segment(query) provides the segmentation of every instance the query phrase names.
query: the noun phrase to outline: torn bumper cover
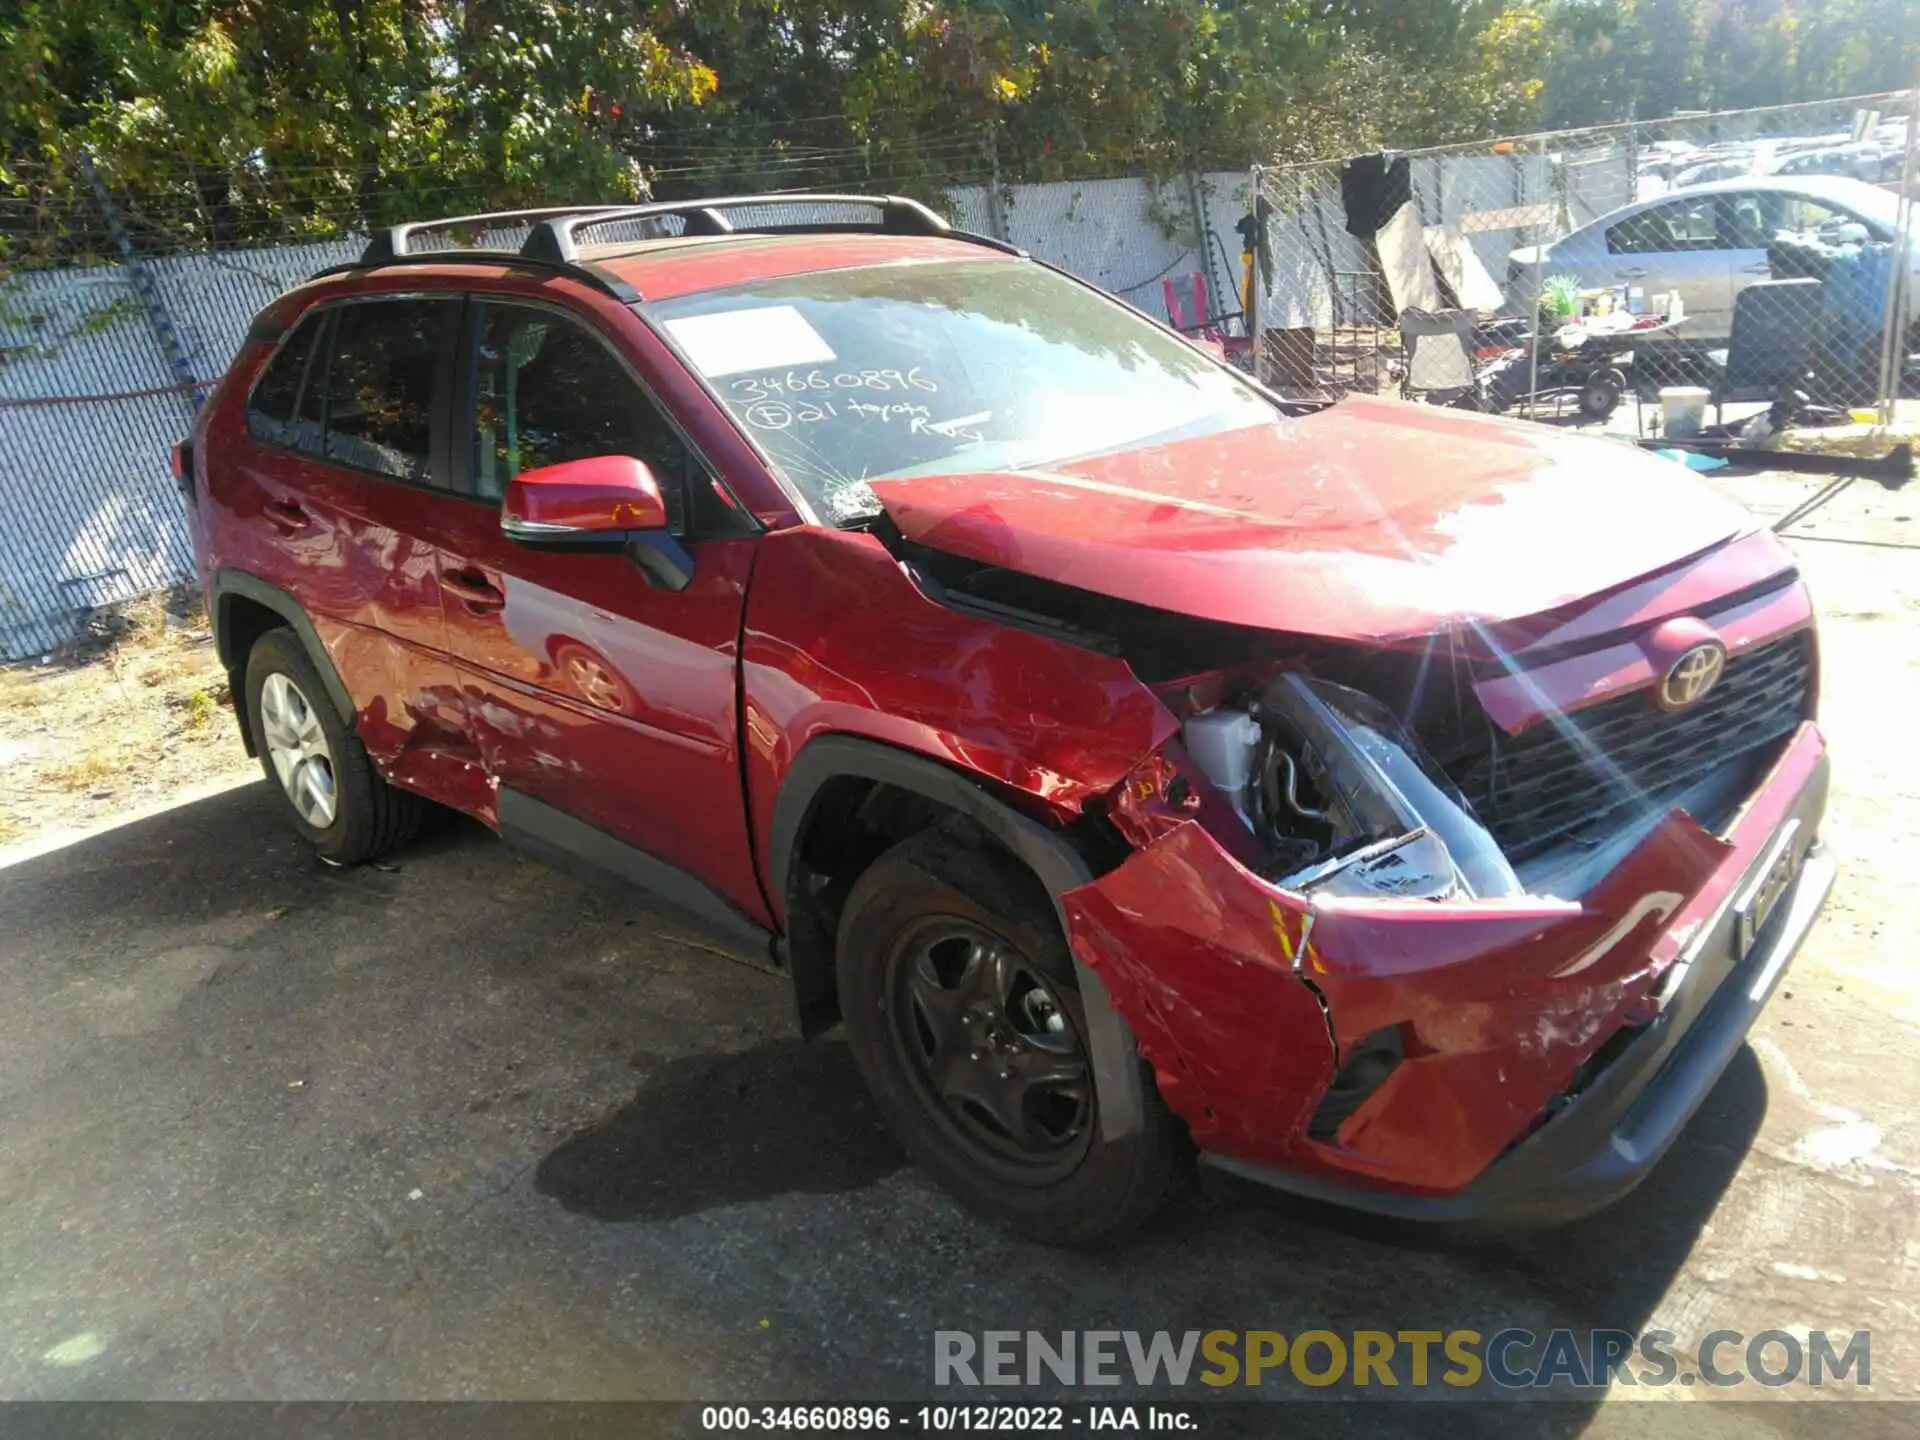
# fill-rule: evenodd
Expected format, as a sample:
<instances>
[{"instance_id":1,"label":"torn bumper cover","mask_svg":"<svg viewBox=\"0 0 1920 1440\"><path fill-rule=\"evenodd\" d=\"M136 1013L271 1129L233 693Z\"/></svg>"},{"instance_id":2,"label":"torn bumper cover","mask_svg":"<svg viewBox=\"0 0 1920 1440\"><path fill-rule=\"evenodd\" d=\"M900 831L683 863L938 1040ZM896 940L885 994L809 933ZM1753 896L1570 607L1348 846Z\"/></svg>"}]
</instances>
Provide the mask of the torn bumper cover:
<instances>
[{"instance_id":1,"label":"torn bumper cover","mask_svg":"<svg viewBox=\"0 0 1920 1440\"><path fill-rule=\"evenodd\" d=\"M1061 896L1075 953L1103 979L1162 1090L1210 1162L1247 1178L1346 1206L1412 1219L1549 1225L1599 1209L1625 1194L1651 1170L1723 1072L1805 936L1833 880L1833 866L1815 842L1828 788L1824 739L1808 722L1789 739L1723 835L1709 834L1683 809L1670 810L1580 901L1533 898L1443 902L1300 896L1264 881L1236 861L1196 822L1180 824L1100 878Z\"/></svg>"}]
</instances>

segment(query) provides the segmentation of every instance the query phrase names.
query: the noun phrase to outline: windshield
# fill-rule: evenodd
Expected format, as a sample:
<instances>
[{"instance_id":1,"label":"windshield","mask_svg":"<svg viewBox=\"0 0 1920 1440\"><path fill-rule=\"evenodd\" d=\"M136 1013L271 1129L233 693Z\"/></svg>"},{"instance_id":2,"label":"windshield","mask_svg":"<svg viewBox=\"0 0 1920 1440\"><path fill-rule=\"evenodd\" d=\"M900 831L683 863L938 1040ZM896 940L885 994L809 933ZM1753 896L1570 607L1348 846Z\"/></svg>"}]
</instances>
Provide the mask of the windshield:
<instances>
[{"instance_id":1,"label":"windshield","mask_svg":"<svg viewBox=\"0 0 1920 1440\"><path fill-rule=\"evenodd\" d=\"M1780 188L1790 210L1794 202L1811 203L1829 211L1838 208L1851 212L1847 219L1858 218L1884 227L1886 239L1897 231L1899 197L1893 192L1852 178L1836 178L1829 180L1811 180L1803 186L1784 186Z\"/></svg>"},{"instance_id":2,"label":"windshield","mask_svg":"<svg viewBox=\"0 0 1920 1440\"><path fill-rule=\"evenodd\" d=\"M1271 422L1275 413L1263 398L1191 345L1129 310L1038 264L999 259L865 267L784 277L650 304L645 308L778 469L828 523L844 524L873 516L881 510L870 480L1042 467L1095 454Z\"/></svg>"},{"instance_id":3,"label":"windshield","mask_svg":"<svg viewBox=\"0 0 1920 1440\"><path fill-rule=\"evenodd\" d=\"M1835 200L1856 209L1863 217L1883 225L1890 234L1897 230L1899 198L1894 192L1861 182L1856 190L1850 186L1844 195L1835 195Z\"/></svg>"}]
</instances>

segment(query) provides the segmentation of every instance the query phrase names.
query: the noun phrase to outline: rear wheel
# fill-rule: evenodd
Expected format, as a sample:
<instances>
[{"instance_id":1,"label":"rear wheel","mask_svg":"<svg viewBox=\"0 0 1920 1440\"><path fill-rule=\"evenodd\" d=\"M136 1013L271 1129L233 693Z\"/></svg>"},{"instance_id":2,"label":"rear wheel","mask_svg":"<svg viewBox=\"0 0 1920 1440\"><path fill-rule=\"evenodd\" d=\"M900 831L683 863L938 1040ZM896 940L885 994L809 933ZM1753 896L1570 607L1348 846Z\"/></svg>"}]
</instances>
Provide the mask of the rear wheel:
<instances>
[{"instance_id":1,"label":"rear wheel","mask_svg":"<svg viewBox=\"0 0 1920 1440\"><path fill-rule=\"evenodd\" d=\"M890 1125L917 1160L964 1203L1028 1237L1053 1243L1094 1243L1122 1235L1146 1220L1167 1196L1183 1165L1186 1138L1146 1079L1148 1120L1140 1134L1109 1142L1100 1134L1098 1097L1073 962L1044 891L1026 870L998 853L961 846L936 830L906 840L875 862L856 882L841 917L838 965L839 992L854 1054Z\"/></svg>"},{"instance_id":2,"label":"rear wheel","mask_svg":"<svg viewBox=\"0 0 1920 1440\"><path fill-rule=\"evenodd\" d=\"M260 636L249 652L246 673L246 710L255 748L269 782L293 827L331 864L350 865L377 858L401 846L417 832L422 813L421 801L388 785L375 771L358 737L340 718L311 659L293 632L281 629Z\"/></svg>"}]
</instances>

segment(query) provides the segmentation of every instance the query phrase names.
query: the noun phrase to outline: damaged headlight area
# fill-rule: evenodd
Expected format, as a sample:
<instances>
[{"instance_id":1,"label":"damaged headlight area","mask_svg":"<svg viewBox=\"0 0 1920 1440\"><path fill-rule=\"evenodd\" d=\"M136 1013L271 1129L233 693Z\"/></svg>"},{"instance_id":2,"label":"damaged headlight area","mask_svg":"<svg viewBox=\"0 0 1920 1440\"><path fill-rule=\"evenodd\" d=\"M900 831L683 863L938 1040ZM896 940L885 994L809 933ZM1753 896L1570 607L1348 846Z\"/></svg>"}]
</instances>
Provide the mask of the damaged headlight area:
<instances>
[{"instance_id":1,"label":"damaged headlight area","mask_svg":"<svg viewBox=\"0 0 1920 1440\"><path fill-rule=\"evenodd\" d=\"M1285 673L1247 700L1191 716L1183 724L1182 742L1196 764L1234 809L1267 857L1261 868L1267 878L1290 890L1336 895L1435 900L1502 897L1521 893L1521 884L1493 837L1418 742L1385 706L1362 692L1299 673Z\"/></svg>"}]
</instances>

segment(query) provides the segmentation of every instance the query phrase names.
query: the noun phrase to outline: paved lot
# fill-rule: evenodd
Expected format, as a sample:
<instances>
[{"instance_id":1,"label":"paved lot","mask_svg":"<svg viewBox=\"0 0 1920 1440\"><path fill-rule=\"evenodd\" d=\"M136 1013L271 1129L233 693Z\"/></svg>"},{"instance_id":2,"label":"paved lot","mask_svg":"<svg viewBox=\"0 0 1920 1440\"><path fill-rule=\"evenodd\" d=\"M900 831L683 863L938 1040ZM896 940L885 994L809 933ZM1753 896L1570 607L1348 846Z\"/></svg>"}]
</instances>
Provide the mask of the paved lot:
<instances>
[{"instance_id":1,"label":"paved lot","mask_svg":"<svg viewBox=\"0 0 1920 1440\"><path fill-rule=\"evenodd\" d=\"M1054 1253L1007 1240L953 1208L881 1132L842 1044L795 1041L783 982L687 943L665 923L509 854L478 828L451 823L386 869L324 870L275 824L257 784L198 800L0 870L0 1397L904 1398L927 1394L935 1328L1249 1328L1664 1326L1689 1344L1713 1329L1872 1329L1875 1394L1920 1396L1917 1086L1920 998L1913 977L1920 587L1914 500L1861 484L1815 516L1796 545L1825 615L1826 715L1840 765L1828 834L1845 867L1828 916L1708 1106L1649 1185L1611 1212L1547 1238L1469 1250L1408 1249L1296 1207L1223 1193L1192 1199L1134 1249L1102 1257ZM1526 1433L1641 1434L1655 1417L1645 1406L1568 1404L1525 1416ZM1813 1409L1695 1406L1702 1432L1813 1432ZM1776 513L1817 484L1804 476L1726 482ZM1374 1407L1356 1433L1387 1429Z\"/></svg>"}]
</instances>

